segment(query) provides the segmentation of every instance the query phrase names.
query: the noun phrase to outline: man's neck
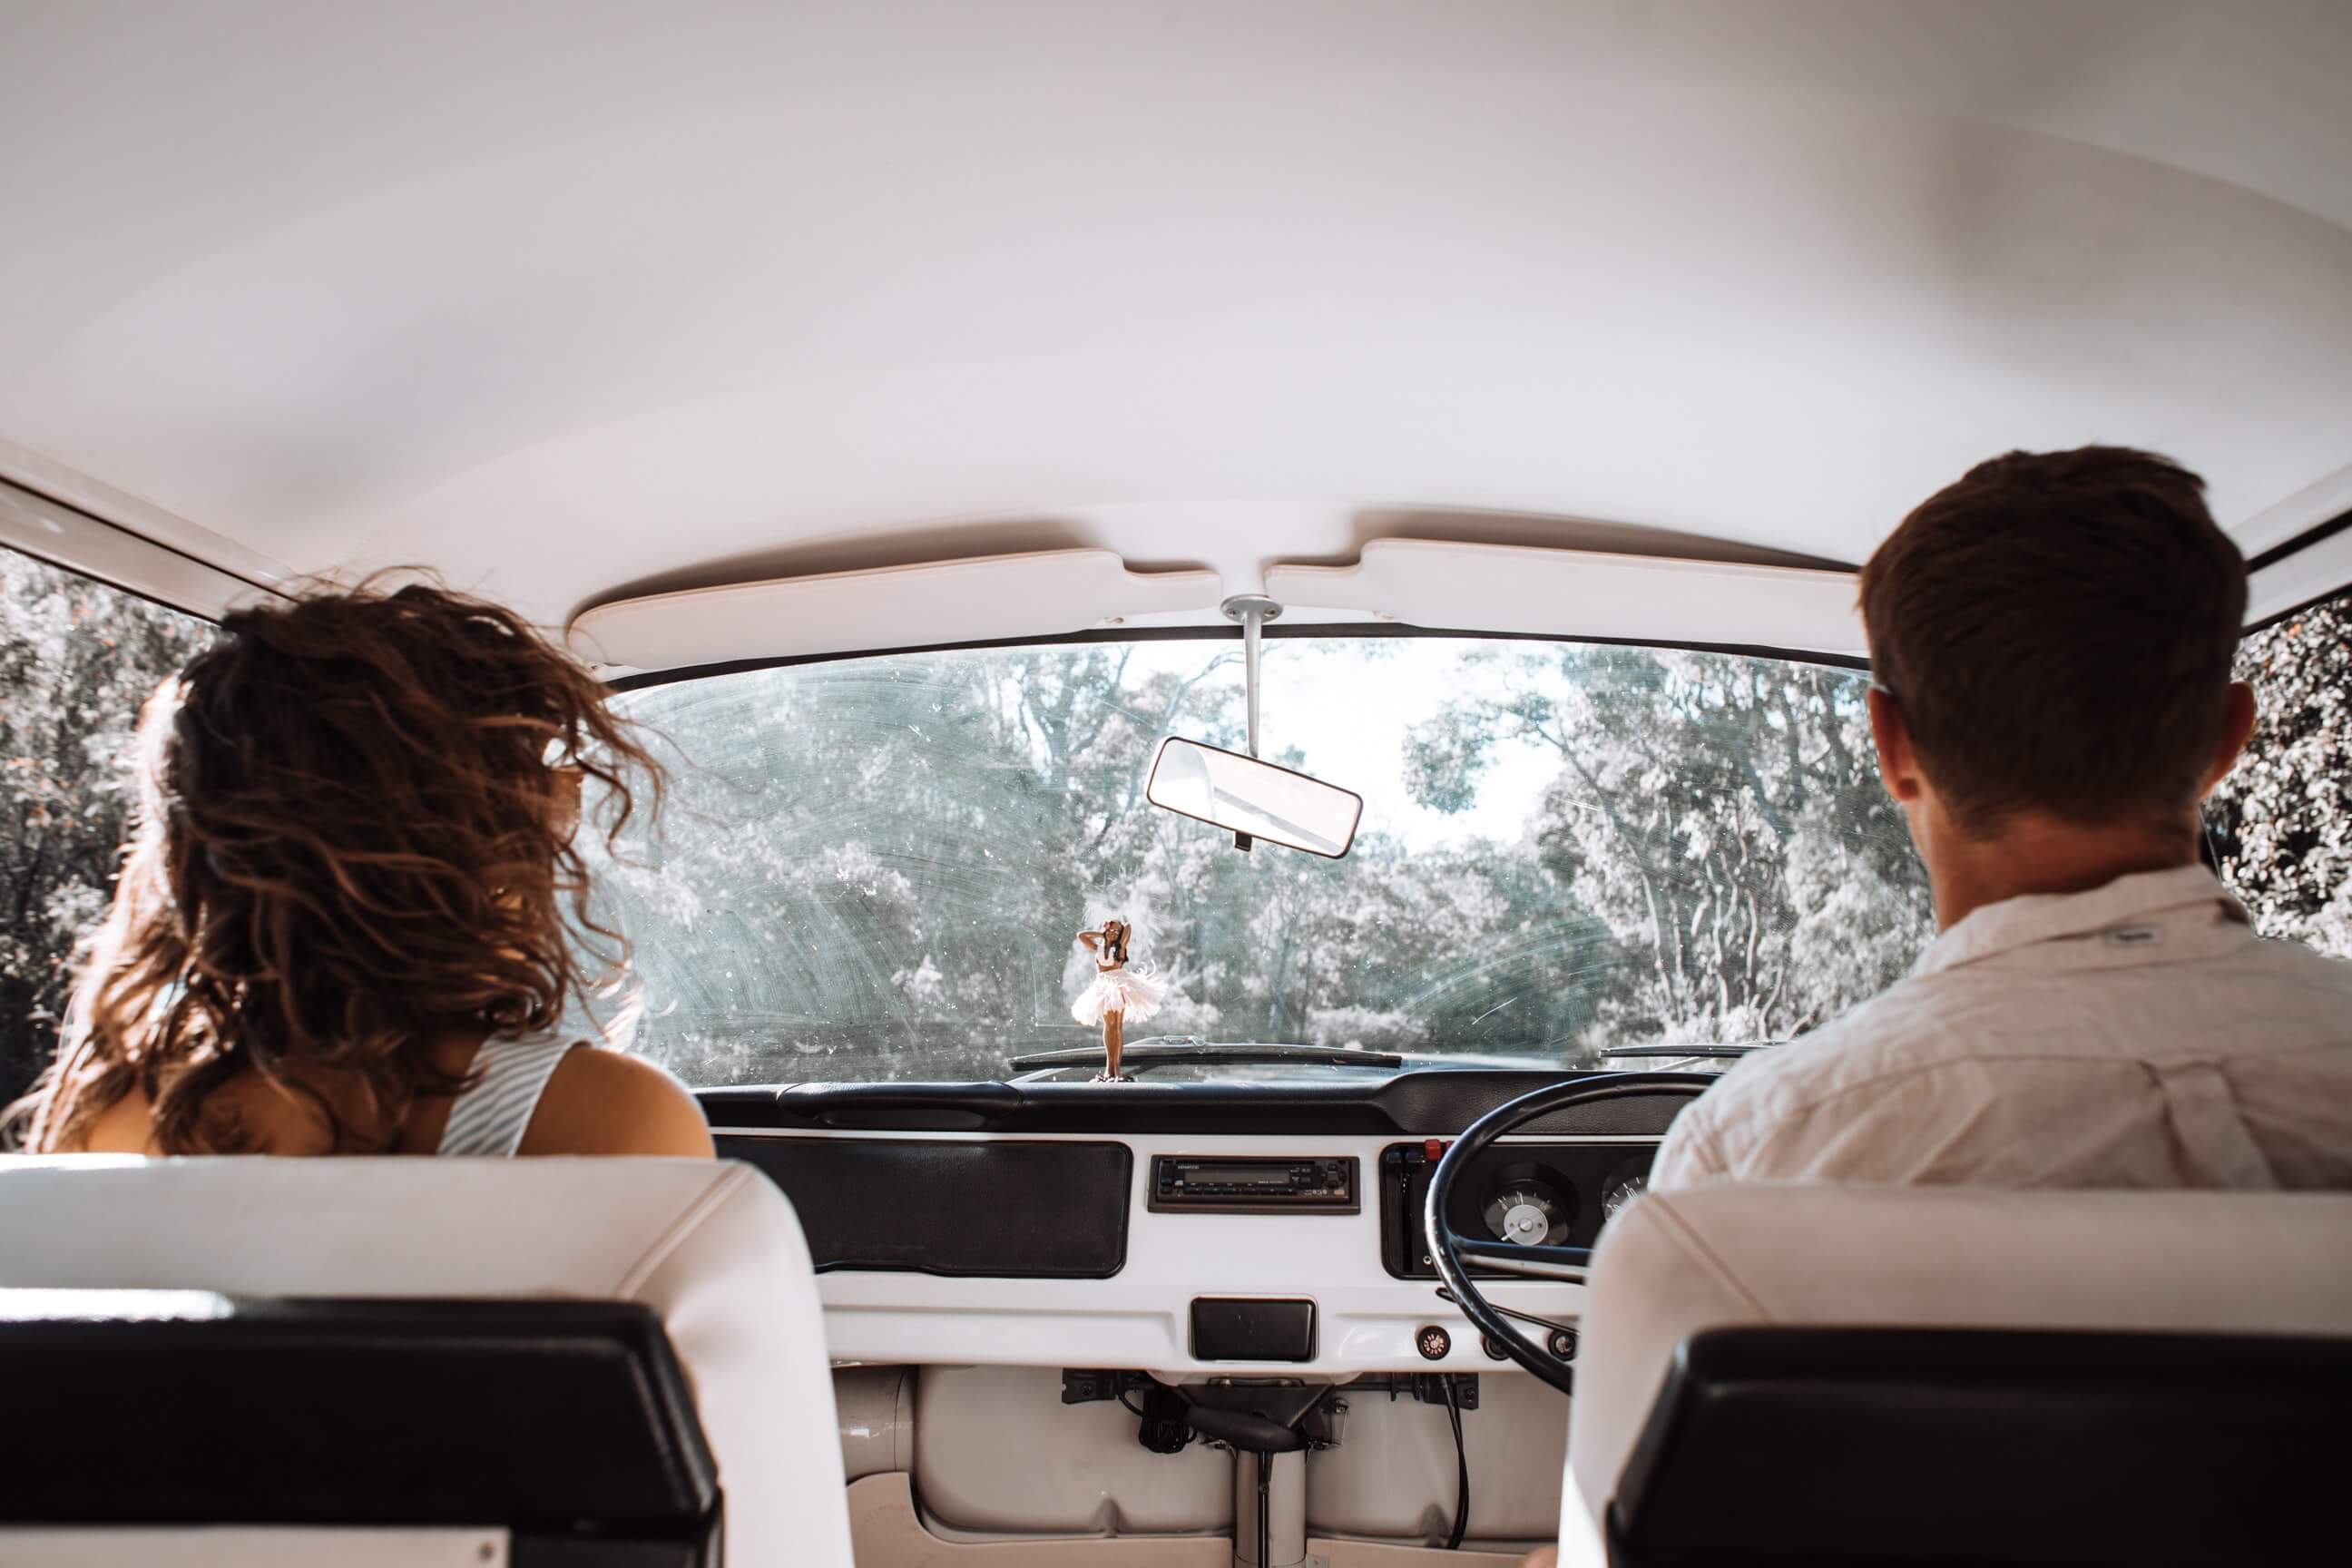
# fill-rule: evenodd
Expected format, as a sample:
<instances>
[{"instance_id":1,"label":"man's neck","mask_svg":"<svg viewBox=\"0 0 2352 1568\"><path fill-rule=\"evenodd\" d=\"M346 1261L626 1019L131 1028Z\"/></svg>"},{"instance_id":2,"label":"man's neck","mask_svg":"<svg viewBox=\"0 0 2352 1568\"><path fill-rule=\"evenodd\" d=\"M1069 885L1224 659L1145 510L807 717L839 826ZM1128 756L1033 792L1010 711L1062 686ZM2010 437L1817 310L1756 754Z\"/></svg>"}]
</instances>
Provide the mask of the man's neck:
<instances>
[{"instance_id":1,"label":"man's neck","mask_svg":"<svg viewBox=\"0 0 2352 1568\"><path fill-rule=\"evenodd\" d=\"M1938 930L1948 930L1979 908L2024 896L2068 894L2092 890L2126 875L2175 868L2198 862L2198 826L2194 821L2170 827L2143 824L2088 827L2036 814L2014 818L1992 839L1969 839L1949 833L1937 846L1929 865Z\"/></svg>"}]
</instances>

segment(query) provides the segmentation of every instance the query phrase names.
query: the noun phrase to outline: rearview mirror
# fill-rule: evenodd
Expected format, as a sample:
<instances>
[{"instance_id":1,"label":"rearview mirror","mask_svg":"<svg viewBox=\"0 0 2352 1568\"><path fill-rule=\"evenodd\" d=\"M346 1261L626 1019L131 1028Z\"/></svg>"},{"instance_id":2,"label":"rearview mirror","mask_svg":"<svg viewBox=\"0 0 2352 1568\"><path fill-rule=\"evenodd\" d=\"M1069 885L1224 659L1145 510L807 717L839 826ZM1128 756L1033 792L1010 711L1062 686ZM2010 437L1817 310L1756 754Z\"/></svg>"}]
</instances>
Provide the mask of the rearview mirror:
<instances>
[{"instance_id":1,"label":"rearview mirror","mask_svg":"<svg viewBox=\"0 0 2352 1568\"><path fill-rule=\"evenodd\" d=\"M1362 798L1353 792L1240 753L1172 737L1162 742L1145 792L1150 804L1237 834L1334 859L1347 855L1362 810Z\"/></svg>"}]
</instances>

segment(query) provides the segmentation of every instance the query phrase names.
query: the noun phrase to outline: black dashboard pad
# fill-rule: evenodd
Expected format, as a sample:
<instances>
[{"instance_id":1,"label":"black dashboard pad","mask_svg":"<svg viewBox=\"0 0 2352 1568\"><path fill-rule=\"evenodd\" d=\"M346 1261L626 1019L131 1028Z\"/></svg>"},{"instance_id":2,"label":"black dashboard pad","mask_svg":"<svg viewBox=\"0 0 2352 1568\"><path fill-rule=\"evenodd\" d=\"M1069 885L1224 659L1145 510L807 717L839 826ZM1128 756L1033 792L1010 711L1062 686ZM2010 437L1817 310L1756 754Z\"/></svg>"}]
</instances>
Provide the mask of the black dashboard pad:
<instances>
[{"instance_id":1,"label":"black dashboard pad","mask_svg":"<svg viewBox=\"0 0 2352 1568\"><path fill-rule=\"evenodd\" d=\"M1429 1068L1331 1082L1208 1082L1137 1092L1134 1085L1095 1083L834 1083L706 1088L696 1092L713 1128L731 1130L960 1131L1013 1135L1065 1134L1117 1137L1145 1133L1253 1136L1456 1136L1485 1113L1519 1096L1570 1079L1606 1077L1597 1072L1531 1068ZM1528 1124L1524 1134L1659 1136L1691 1100L1683 1094L1663 1093L1566 1109ZM1693 1084L1703 1088L1713 1076L1693 1074Z\"/></svg>"},{"instance_id":2,"label":"black dashboard pad","mask_svg":"<svg viewBox=\"0 0 2352 1568\"><path fill-rule=\"evenodd\" d=\"M793 1201L817 1269L919 1271L941 1276L1097 1279L1116 1275L1123 1268L1133 1165L1130 1150L1121 1142L720 1137L718 1152L759 1166Z\"/></svg>"}]
</instances>

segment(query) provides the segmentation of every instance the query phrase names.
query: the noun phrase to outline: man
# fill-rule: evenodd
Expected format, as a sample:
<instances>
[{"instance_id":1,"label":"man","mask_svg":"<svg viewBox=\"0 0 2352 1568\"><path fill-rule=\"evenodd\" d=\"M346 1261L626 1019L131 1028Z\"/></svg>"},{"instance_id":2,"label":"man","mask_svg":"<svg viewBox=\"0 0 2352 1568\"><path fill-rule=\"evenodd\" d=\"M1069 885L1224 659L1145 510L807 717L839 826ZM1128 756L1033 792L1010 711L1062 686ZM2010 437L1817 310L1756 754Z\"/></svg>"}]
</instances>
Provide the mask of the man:
<instances>
[{"instance_id":1,"label":"man","mask_svg":"<svg viewBox=\"0 0 2352 1568\"><path fill-rule=\"evenodd\" d=\"M2200 479L2159 456L2099 447L1990 460L1914 510L1864 566L1860 591L1875 678L1867 700L1881 770L1929 874L1940 933L1906 980L1801 1041L1749 1058L1678 1118L1654 1166L1653 1190L1736 1179L2089 1187L2352 1188L2352 965L2252 934L2243 910L2199 859L2201 800L2231 767L2253 728L2253 695L2230 674L2247 601L2244 562L2206 510Z\"/></svg>"}]
</instances>

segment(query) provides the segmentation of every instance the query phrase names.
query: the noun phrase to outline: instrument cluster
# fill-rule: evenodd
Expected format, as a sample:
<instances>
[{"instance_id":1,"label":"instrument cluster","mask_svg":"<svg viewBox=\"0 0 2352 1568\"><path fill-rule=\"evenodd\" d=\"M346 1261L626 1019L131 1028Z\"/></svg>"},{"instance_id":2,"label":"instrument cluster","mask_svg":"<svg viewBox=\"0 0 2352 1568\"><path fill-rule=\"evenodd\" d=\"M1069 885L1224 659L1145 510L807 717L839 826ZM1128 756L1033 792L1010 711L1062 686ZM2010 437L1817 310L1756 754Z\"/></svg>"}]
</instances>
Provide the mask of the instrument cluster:
<instances>
[{"instance_id":1,"label":"instrument cluster","mask_svg":"<svg viewBox=\"0 0 2352 1568\"><path fill-rule=\"evenodd\" d=\"M1611 1219L1644 1190L1656 1142L1587 1140L1571 1142L1510 1142L1489 1149L1465 1173L1454 1191L1449 1220L1461 1236L1485 1236L1523 1246L1592 1246ZM1389 1273L1399 1278L1434 1278L1423 1227L1423 1207L1430 1173L1446 1147L1443 1140L1394 1144L1382 1152L1379 1171L1383 1262Z\"/></svg>"}]
</instances>

